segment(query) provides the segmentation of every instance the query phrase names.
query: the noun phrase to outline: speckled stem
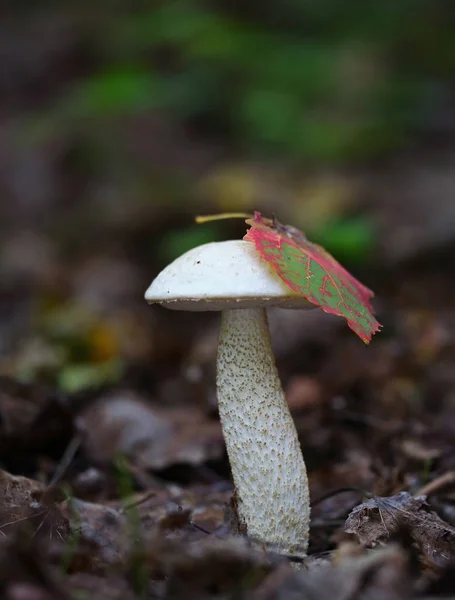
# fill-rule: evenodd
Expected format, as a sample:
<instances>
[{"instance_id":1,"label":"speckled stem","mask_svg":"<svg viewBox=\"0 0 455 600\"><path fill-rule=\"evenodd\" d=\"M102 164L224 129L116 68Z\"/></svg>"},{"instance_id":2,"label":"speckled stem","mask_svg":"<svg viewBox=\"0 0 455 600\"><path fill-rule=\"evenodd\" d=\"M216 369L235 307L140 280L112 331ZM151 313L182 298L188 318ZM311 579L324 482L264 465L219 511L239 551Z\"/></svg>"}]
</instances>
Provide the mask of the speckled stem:
<instances>
[{"instance_id":1,"label":"speckled stem","mask_svg":"<svg viewBox=\"0 0 455 600\"><path fill-rule=\"evenodd\" d=\"M217 392L219 411L233 478L236 487L239 517L246 526L248 535L274 544L285 552L304 554L307 550L310 509L307 475L295 427L285 398L277 371L271 346L267 317L265 309L258 308L223 311L221 325L217 365Z\"/></svg>"}]
</instances>

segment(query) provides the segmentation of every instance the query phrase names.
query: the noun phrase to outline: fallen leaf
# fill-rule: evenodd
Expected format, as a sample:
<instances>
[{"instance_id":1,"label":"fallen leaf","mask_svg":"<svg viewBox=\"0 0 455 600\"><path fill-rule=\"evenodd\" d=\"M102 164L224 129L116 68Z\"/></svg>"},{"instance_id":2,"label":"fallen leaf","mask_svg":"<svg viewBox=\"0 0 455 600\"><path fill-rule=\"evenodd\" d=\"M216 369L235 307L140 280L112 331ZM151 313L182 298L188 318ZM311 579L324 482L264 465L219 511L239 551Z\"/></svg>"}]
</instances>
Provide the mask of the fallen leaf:
<instances>
[{"instance_id":1,"label":"fallen leaf","mask_svg":"<svg viewBox=\"0 0 455 600\"><path fill-rule=\"evenodd\" d=\"M209 590L215 590L220 594L225 594L232 590L233 581L240 598L242 593L256 586L272 568L273 556L269 556L262 551L254 551L245 538L231 536L221 539L215 536L207 536L186 545L162 538L153 539L148 550L148 561L152 568L152 578L154 572L165 577L167 597L183 599L190 598L206 598L214 597L204 595Z\"/></svg>"},{"instance_id":2,"label":"fallen leaf","mask_svg":"<svg viewBox=\"0 0 455 600\"><path fill-rule=\"evenodd\" d=\"M312 566L312 560L307 560L306 569L301 571L286 575L284 571L282 577L276 577L277 571L273 571L253 595L252 600L289 600L293 599L318 600L326 600L331 597L340 600L350 600L354 598L365 600L405 600L411 597L411 589L407 557L403 550L395 546L391 546L362 556L354 556L345 558L334 565L326 561Z\"/></svg>"},{"instance_id":3,"label":"fallen leaf","mask_svg":"<svg viewBox=\"0 0 455 600\"><path fill-rule=\"evenodd\" d=\"M21 476L15 476L3 470L0 470L0 495L2 499L2 508L15 506L19 506L36 502L38 495L44 492L45 488L44 483Z\"/></svg>"},{"instance_id":4,"label":"fallen leaf","mask_svg":"<svg viewBox=\"0 0 455 600\"><path fill-rule=\"evenodd\" d=\"M84 446L89 455L96 461L109 462L119 453L126 455L137 465L142 468L161 469L174 464L200 465L208 459L221 457L224 447L221 429L218 421L208 420L204 413L193 406L184 409L159 407L130 392L117 392L102 397L92 404L81 414L80 421L83 432Z\"/></svg>"},{"instance_id":5,"label":"fallen leaf","mask_svg":"<svg viewBox=\"0 0 455 600\"><path fill-rule=\"evenodd\" d=\"M74 569L74 564L78 564L80 568L96 571L96 565L113 565L118 564L125 558L127 549L124 542L124 538L128 525L126 517L116 508L72 498L61 504L61 509L70 524L72 533L72 540L74 545L73 554L67 557L69 570ZM87 564L81 567L82 562L79 554L82 548L86 556Z\"/></svg>"},{"instance_id":6,"label":"fallen leaf","mask_svg":"<svg viewBox=\"0 0 455 600\"><path fill-rule=\"evenodd\" d=\"M246 221L250 227L243 239L254 244L261 257L271 265L277 274L289 288L301 294L310 302L321 308L325 312L344 317L350 327L365 343L369 343L373 334L380 330L380 325L373 315L373 310L370 301L374 293L358 281L327 252L321 247L309 241L302 232L293 227L281 225L277 220L262 219L260 213L256 212L254 218Z\"/></svg>"},{"instance_id":7,"label":"fallen leaf","mask_svg":"<svg viewBox=\"0 0 455 600\"><path fill-rule=\"evenodd\" d=\"M345 532L354 535L361 544L368 547L373 547L383 543L404 530L410 536L416 547L421 553L426 563L433 568L442 567L455 560L455 529L439 517L427 504L425 496L412 497L408 492L402 492L392 497L378 497L372 498L354 508L346 520Z\"/></svg>"},{"instance_id":8,"label":"fallen leaf","mask_svg":"<svg viewBox=\"0 0 455 600\"><path fill-rule=\"evenodd\" d=\"M218 533L225 523L226 519L226 511L232 495L232 485L224 483L205 486L190 487L178 491L167 489L158 490L151 498L147 492L139 494L128 502L136 505L144 525L147 529L155 530L157 525L163 531L176 515L178 520L181 524L186 518L185 526L188 522L187 518L190 513L192 522L206 531Z\"/></svg>"},{"instance_id":9,"label":"fallen leaf","mask_svg":"<svg viewBox=\"0 0 455 600\"><path fill-rule=\"evenodd\" d=\"M2 500L0 507L0 535L7 539L20 530L27 530L32 537L52 539L63 541L68 537L69 533L68 523L50 496L46 497L44 485L37 481L20 476L15 476L0 469L0 496Z\"/></svg>"}]
</instances>

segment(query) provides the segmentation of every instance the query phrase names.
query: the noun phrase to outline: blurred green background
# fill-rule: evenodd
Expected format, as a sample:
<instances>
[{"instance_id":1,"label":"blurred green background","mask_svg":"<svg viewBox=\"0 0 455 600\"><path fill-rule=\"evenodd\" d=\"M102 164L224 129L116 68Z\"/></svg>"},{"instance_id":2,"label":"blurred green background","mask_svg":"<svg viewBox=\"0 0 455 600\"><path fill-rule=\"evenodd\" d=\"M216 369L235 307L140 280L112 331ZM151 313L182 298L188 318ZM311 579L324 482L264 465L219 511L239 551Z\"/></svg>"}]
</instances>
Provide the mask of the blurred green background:
<instances>
[{"instance_id":1,"label":"blurred green background","mask_svg":"<svg viewBox=\"0 0 455 600\"><path fill-rule=\"evenodd\" d=\"M385 0L377 4L355 0L212 1L117 2L77 3L67 0L56 3L7 3L0 26L0 232L1 314L4 318L0 346L2 372L28 378L52 372L64 390L121 377L123 363L152 355L142 324L151 320L141 297L159 268L187 249L202 242L244 235L244 223L215 223L197 227L192 220L199 213L259 209L305 230L310 237L326 246L353 271L374 279L373 272L452 247L455 239L455 86L455 7L450 0Z\"/></svg>"}]
</instances>

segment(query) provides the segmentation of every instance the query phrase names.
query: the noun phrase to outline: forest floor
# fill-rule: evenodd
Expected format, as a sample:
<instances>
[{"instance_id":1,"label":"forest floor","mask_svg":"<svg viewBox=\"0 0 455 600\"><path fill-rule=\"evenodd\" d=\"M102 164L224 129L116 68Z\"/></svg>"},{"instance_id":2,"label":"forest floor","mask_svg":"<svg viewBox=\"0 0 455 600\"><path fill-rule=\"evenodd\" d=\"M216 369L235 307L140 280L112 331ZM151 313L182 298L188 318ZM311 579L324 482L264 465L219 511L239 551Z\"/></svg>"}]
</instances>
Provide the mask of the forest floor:
<instances>
[{"instance_id":1,"label":"forest floor","mask_svg":"<svg viewBox=\"0 0 455 600\"><path fill-rule=\"evenodd\" d=\"M384 327L367 348L341 320L316 311L270 311L270 321L275 355L308 466L312 501L311 539L308 558L294 562L231 531L228 507L233 490L216 410L214 375L218 321L217 314L190 315L143 305L142 298L126 294L124 288L137 289L150 277L147 268L98 256L65 274L65 286L55 273L46 280L46 291L37 298L11 275L9 297L4 299L2 330L12 349L2 360L4 374L0 380L0 575L3 597L9 600L46 600L52 598L142 598L183 599L246 598L251 600L361 598L429 598L455 596L455 402L455 292L450 251L444 248L443 257L432 256L371 273L378 317ZM80 309L81 298L97 298L99 312ZM7 374L9 368L22 377Z\"/></svg>"}]
</instances>

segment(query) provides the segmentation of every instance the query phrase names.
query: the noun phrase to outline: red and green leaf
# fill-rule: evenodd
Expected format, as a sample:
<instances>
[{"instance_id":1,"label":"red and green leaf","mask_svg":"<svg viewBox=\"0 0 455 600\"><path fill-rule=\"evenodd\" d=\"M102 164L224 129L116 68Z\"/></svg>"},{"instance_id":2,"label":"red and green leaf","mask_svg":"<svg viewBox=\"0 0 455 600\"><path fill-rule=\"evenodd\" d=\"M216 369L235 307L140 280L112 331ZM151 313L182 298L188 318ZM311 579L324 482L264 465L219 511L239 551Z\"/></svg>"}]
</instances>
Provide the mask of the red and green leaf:
<instances>
[{"instance_id":1,"label":"red and green leaf","mask_svg":"<svg viewBox=\"0 0 455 600\"><path fill-rule=\"evenodd\" d=\"M373 308L370 301L374 293L358 281L345 269L322 247L309 241L299 229L280 224L277 220L263 219L259 212L254 212L254 218L245 221L250 227L243 239L254 244L261 257L271 265L277 274L289 288L301 294L309 301L328 313L344 317L350 327L365 343L369 343L373 334L377 332L381 326L373 315Z\"/></svg>"}]
</instances>

